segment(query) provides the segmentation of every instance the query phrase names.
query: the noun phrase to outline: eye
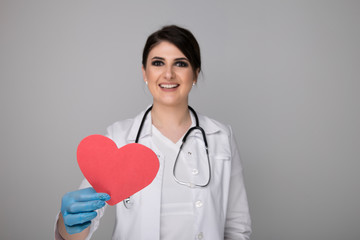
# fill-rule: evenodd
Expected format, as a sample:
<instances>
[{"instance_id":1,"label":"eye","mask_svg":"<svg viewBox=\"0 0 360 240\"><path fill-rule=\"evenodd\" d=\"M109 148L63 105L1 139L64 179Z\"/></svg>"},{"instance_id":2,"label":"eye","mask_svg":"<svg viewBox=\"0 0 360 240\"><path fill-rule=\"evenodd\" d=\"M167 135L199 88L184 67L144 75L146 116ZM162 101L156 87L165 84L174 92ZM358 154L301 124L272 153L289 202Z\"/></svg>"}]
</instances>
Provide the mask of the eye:
<instances>
[{"instance_id":1,"label":"eye","mask_svg":"<svg viewBox=\"0 0 360 240\"><path fill-rule=\"evenodd\" d=\"M175 66L180 67L188 67L189 65L187 62L183 61L179 61L175 63Z\"/></svg>"},{"instance_id":2,"label":"eye","mask_svg":"<svg viewBox=\"0 0 360 240\"><path fill-rule=\"evenodd\" d=\"M152 64L154 66L161 66L165 64L161 61L157 60L155 61L153 61Z\"/></svg>"}]
</instances>

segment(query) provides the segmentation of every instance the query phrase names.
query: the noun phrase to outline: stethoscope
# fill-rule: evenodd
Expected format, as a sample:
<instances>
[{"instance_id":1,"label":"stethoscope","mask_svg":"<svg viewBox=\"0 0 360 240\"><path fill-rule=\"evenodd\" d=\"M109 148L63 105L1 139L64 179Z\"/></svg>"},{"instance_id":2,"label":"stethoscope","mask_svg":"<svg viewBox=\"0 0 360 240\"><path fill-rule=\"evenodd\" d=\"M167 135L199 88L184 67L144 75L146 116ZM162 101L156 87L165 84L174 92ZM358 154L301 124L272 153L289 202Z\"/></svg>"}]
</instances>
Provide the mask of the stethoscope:
<instances>
[{"instance_id":1,"label":"stethoscope","mask_svg":"<svg viewBox=\"0 0 360 240\"><path fill-rule=\"evenodd\" d=\"M182 140L182 143L178 151L177 156L174 163L173 170L173 176L176 182L182 185L187 186L191 188L200 187L206 187L210 183L211 177L211 167L208 149L208 146L205 132L201 126L200 128L198 116L195 111L192 107L188 106L189 109L193 114L195 118L196 125L188 130L184 136ZM189 182L182 181L177 178L176 175L176 168L179 156L184 144L186 143L186 140L190 133L194 131L194 130L198 130L201 132L204 144L207 157L208 169L208 177L209 175L207 182L203 184L197 184ZM153 109L151 105L145 112L139 127L135 142L136 143L138 143L142 130L144 123L149 112ZM130 197L124 200L124 205L128 208L130 208L133 204Z\"/></svg>"}]
</instances>

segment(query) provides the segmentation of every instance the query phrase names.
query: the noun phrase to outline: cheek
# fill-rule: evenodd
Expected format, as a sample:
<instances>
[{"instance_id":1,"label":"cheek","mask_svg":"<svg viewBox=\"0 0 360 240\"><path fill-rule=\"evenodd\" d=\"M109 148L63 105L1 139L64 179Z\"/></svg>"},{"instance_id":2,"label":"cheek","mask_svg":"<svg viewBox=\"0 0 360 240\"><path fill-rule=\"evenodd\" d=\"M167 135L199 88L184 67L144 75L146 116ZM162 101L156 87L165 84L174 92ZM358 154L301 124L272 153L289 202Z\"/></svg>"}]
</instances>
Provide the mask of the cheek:
<instances>
[{"instance_id":1,"label":"cheek","mask_svg":"<svg viewBox=\"0 0 360 240\"><path fill-rule=\"evenodd\" d=\"M191 84L191 86L194 80L195 80L195 76L194 76L193 72L188 72L185 77L186 77L186 82L192 83Z\"/></svg>"},{"instance_id":2,"label":"cheek","mask_svg":"<svg viewBox=\"0 0 360 240\"><path fill-rule=\"evenodd\" d=\"M159 71L155 71L153 70L151 71L147 71L146 73L146 77L148 81L156 81L156 80L159 76L160 75Z\"/></svg>"}]
</instances>

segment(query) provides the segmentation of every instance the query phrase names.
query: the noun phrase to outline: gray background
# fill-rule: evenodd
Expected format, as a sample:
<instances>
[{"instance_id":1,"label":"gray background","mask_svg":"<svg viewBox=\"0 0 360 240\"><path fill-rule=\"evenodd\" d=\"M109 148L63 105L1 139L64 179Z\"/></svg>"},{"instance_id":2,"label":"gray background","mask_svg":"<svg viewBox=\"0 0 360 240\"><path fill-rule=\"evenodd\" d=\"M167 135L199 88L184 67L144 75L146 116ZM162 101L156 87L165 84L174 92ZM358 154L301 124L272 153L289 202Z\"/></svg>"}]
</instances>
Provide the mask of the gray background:
<instances>
[{"instance_id":1,"label":"gray background","mask_svg":"<svg viewBox=\"0 0 360 240\"><path fill-rule=\"evenodd\" d=\"M118 120L132 117L151 103L151 98L143 83L141 73L141 52L147 36L165 24L179 24L193 31L202 48L204 74L191 94L191 105L201 113L233 126L241 153L253 223L253 240L360 240L360 158L360 109L359 105L360 37L360 1L135 1L130 2L112 1L8 1L0 0L0 112L1 116L0 135L0 190L0 239L51 239L53 235L53 223L60 206L60 199L65 192L76 189L83 177L76 163L76 148L80 140L90 134L105 133L105 127ZM114 208L110 207L101 226L94 239L110 239L114 220Z\"/></svg>"}]
</instances>

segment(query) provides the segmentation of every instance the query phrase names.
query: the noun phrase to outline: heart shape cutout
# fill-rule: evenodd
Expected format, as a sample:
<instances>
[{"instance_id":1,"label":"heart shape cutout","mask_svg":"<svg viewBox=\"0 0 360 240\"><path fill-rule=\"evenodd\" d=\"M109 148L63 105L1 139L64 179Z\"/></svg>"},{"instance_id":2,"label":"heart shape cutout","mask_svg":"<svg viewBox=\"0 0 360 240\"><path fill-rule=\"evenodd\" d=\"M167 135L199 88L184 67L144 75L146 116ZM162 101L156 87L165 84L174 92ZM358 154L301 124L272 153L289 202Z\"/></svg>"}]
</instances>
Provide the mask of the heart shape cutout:
<instances>
[{"instance_id":1,"label":"heart shape cutout","mask_svg":"<svg viewBox=\"0 0 360 240\"><path fill-rule=\"evenodd\" d=\"M159 169L159 161L155 153L149 148L143 145L136 143L127 144L119 149L111 139L101 135L90 135L82 140L78 146L77 151L77 158L78 164L83 174L88 181L97 192L103 192L109 194L112 198L106 202L110 205L114 205L127 198L149 185L155 177Z\"/></svg>"}]
</instances>

